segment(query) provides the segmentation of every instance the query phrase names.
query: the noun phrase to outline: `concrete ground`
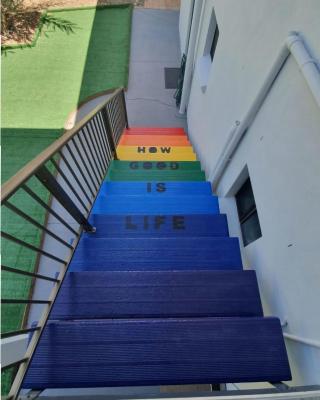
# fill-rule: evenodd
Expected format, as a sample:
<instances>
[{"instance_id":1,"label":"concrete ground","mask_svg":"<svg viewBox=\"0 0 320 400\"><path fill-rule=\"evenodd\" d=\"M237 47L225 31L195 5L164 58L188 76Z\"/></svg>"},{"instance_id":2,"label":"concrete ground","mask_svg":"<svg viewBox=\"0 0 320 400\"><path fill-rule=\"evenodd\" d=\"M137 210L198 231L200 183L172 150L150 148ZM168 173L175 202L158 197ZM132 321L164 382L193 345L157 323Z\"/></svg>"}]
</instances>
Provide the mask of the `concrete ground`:
<instances>
[{"instance_id":1,"label":"concrete ground","mask_svg":"<svg viewBox=\"0 0 320 400\"><path fill-rule=\"evenodd\" d=\"M126 94L129 122L131 125L168 126L177 126L186 128L186 117L178 113L173 96L176 89L165 89L164 70L165 67L180 67L179 31L178 33L179 12L171 10L135 9L133 15L131 47L130 69L128 90Z\"/></svg>"}]
</instances>

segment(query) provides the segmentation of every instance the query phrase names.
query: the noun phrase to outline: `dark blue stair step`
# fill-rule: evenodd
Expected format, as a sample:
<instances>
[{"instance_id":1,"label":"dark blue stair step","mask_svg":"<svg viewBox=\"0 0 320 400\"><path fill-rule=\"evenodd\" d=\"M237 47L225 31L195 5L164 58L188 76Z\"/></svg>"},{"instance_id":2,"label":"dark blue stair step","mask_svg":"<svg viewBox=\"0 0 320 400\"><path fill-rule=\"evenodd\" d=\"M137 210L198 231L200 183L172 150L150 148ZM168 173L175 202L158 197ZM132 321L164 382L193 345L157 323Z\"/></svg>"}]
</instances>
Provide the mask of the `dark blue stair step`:
<instances>
[{"instance_id":1,"label":"dark blue stair step","mask_svg":"<svg viewBox=\"0 0 320 400\"><path fill-rule=\"evenodd\" d=\"M95 203L92 212L92 213L99 214L113 214L117 215L122 214L150 214L154 215L165 214L175 214L179 215L184 214L219 214L219 206L217 197L210 195L200 195L194 196L190 195L180 196L171 196L161 197L157 195L143 196L129 196L121 195L107 196L99 195Z\"/></svg>"},{"instance_id":2,"label":"dark blue stair step","mask_svg":"<svg viewBox=\"0 0 320 400\"><path fill-rule=\"evenodd\" d=\"M228 228L226 216L221 214L211 215L143 215L112 215L92 214L89 221L96 227L95 238L108 237L108 238L117 237L184 237L194 236L228 237ZM92 237L92 234L85 234L85 236Z\"/></svg>"},{"instance_id":3,"label":"dark blue stair step","mask_svg":"<svg viewBox=\"0 0 320 400\"><path fill-rule=\"evenodd\" d=\"M126 386L215 383L262 381L274 381L291 380L290 370L279 320L275 318L242 318L161 319L95 320L49 322L44 331L23 384L23 388L35 388L39 389L52 388Z\"/></svg>"},{"instance_id":4,"label":"dark blue stair step","mask_svg":"<svg viewBox=\"0 0 320 400\"><path fill-rule=\"evenodd\" d=\"M181 195L212 195L211 183L207 182L157 182L153 181L147 182L116 182L104 182L101 188L100 194L103 195L159 195L163 196L168 195L172 196Z\"/></svg>"},{"instance_id":5,"label":"dark blue stair step","mask_svg":"<svg viewBox=\"0 0 320 400\"><path fill-rule=\"evenodd\" d=\"M50 319L67 319L140 318L155 317L160 318L173 317L262 316L263 314L255 272L251 270L246 271L195 271L119 272L69 272L64 281L50 315Z\"/></svg>"},{"instance_id":6,"label":"dark blue stair step","mask_svg":"<svg viewBox=\"0 0 320 400\"><path fill-rule=\"evenodd\" d=\"M209 238L205 237L199 238L195 237L187 238L125 238L121 239L95 238L93 233L91 238L87 237L83 237L80 241L70 265L69 271L133 270L149 271L160 270L192 270L196 269L223 270L229 270L242 269L242 264L239 243L237 238Z\"/></svg>"}]
</instances>

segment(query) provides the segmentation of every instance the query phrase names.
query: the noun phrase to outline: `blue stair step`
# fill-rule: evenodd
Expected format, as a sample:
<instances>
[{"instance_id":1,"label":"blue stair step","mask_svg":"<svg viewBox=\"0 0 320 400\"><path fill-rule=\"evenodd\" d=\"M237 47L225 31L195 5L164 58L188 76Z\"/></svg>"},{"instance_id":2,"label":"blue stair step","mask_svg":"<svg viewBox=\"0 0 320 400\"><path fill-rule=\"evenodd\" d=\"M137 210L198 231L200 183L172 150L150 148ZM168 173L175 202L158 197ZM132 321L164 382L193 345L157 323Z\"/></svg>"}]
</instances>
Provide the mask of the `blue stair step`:
<instances>
[{"instance_id":1,"label":"blue stair step","mask_svg":"<svg viewBox=\"0 0 320 400\"><path fill-rule=\"evenodd\" d=\"M217 197L209 195L200 195L194 196L190 195L182 196L171 196L161 197L157 195L143 196L134 196L116 195L111 197L99 195L93 207L92 213L97 214L113 214L117 215L122 214L151 214L153 215L166 214L164 215L173 214L179 215L184 214L219 214L219 206Z\"/></svg>"},{"instance_id":2,"label":"blue stair step","mask_svg":"<svg viewBox=\"0 0 320 400\"><path fill-rule=\"evenodd\" d=\"M185 237L195 236L200 237L204 236L217 237L229 237L226 215L221 214L211 215L143 215L114 215L92 214L89 221L96 227L95 238L132 237ZM92 233L85 233L84 236L88 237L92 237Z\"/></svg>"},{"instance_id":3,"label":"blue stair step","mask_svg":"<svg viewBox=\"0 0 320 400\"><path fill-rule=\"evenodd\" d=\"M246 317L236 318L157 319L84 320L80 321L49 322L42 335L22 387L39 389L52 388L125 386L211 383L290 380L291 376L280 323L277 318Z\"/></svg>"},{"instance_id":4,"label":"blue stair step","mask_svg":"<svg viewBox=\"0 0 320 400\"><path fill-rule=\"evenodd\" d=\"M117 270L123 271L138 270L144 271L165 270L193 270L197 269L212 270L229 270L242 269L242 264L239 243L237 238L211 238L205 237L177 238L173 239L167 238L123 238L122 240L116 239L94 238L94 233L92 237L82 237L69 267L69 271L99 271L104 270L108 271Z\"/></svg>"},{"instance_id":5,"label":"blue stair step","mask_svg":"<svg viewBox=\"0 0 320 400\"><path fill-rule=\"evenodd\" d=\"M121 272L117 271L107 272L69 272L64 281L50 315L50 320L73 319L132 318L203 317L263 316L259 292L255 272L251 270L244 271L191 271Z\"/></svg>"},{"instance_id":6,"label":"blue stair step","mask_svg":"<svg viewBox=\"0 0 320 400\"><path fill-rule=\"evenodd\" d=\"M159 195L163 196L168 195L172 196L181 195L212 195L211 183L207 182L156 182L152 181L148 182L135 182L115 181L110 182L104 182L99 193L102 195Z\"/></svg>"}]
</instances>

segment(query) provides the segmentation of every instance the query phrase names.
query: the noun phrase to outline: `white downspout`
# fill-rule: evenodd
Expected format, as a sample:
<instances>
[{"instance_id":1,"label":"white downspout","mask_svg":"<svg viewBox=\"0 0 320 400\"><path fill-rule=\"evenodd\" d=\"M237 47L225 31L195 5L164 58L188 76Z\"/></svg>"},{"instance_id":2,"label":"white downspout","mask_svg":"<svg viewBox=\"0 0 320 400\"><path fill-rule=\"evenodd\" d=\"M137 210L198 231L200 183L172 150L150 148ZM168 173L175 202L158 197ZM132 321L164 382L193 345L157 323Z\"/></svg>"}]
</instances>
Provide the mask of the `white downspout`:
<instances>
[{"instance_id":1,"label":"white downspout","mask_svg":"<svg viewBox=\"0 0 320 400\"><path fill-rule=\"evenodd\" d=\"M202 5L202 1L195 1L194 4L193 17L192 17L190 34L188 47L186 57L187 55L185 70L183 85L180 106L179 113L183 114L185 113L190 91L192 80L193 64L194 60L195 48L197 37L199 22L201 13Z\"/></svg>"},{"instance_id":2,"label":"white downspout","mask_svg":"<svg viewBox=\"0 0 320 400\"><path fill-rule=\"evenodd\" d=\"M320 107L320 72L315 61L310 55L306 48L302 38L297 32L291 32L288 37L269 73L250 108L240 123L237 120L232 127L223 150L209 178L212 182L213 189L216 190L219 182L225 170L245 133L253 121L268 93L272 85L289 55L292 54L298 64L301 71L306 80L309 87L319 107Z\"/></svg>"},{"instance_id":3,"label":"white downspout","mask_svg":"<svg viewBox=\"0 0 320 400\"><path fill-rule=\"evenodd\" d=\"M292 55L296 61L319 107L320 107L320 74L319 65L316 60L312 57L308 51L306 46L298 32L293 32L287 37L286 44Z\"/></svg>"}]
</instances>

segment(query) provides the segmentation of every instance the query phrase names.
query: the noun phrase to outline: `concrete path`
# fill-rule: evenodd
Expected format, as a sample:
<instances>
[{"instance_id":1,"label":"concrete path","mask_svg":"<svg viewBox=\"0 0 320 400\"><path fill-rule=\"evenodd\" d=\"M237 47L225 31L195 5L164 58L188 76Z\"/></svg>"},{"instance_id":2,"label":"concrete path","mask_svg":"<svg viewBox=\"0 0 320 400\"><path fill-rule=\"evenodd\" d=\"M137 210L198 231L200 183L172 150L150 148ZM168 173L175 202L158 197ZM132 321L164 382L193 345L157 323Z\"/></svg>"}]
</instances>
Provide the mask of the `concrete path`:
<instances>
[{"instance_id":1,"label":"concrete path","mask_svg":"<svg viewBox=\"0 0 320 400\"><path fill-rule=\"evenodd\" d=\"M168 126L180 126L186 128L186 121L185 116L179 114L173 97L175 89L165 89L164 67L180 67L179 31L178 33L179 11L167 10L139 9L135 9L133 15L131 46L130 69L128 90L126 94L129 120L131 125Z\"/></svg>"}]
</instances>

